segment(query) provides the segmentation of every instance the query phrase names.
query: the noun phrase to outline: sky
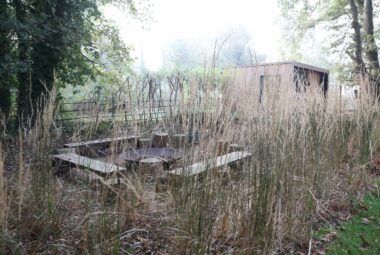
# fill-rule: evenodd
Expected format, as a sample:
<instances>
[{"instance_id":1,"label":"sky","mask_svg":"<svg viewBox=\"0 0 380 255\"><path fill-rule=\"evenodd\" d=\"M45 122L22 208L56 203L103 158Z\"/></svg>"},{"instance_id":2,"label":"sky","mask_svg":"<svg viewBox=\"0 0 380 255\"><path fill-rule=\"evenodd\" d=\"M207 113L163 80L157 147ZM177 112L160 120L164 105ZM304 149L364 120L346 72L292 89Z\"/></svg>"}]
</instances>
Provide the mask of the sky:
<instances>
[{"instance_id":1,"label":"sky","mask_svg":"<svg viewBox=\"0 0 380 255\"><path fill-rule=\"evenodd\" d=\"M280 15L276 0L187 0L149 0L153 5L150 9L150 14L153 21L147 23L143 23L133 19L128 18L119 10L114 7L108 7L103 10L106 17L112 19L120 29L121 38L125 41L127 45L132 45L134 48L133 56L139 61L143 60L145 67L153 71L159 69L163 61L163 51L168 44L178 39L203 40L206 38L221 39L216 37L219 34L228 31L235 27L244 27L251 36L256 53L267 55L267 61L275 61L279 60L279 42L281 35L281 28L278 21Z\"/></svg>"}]
</instances>

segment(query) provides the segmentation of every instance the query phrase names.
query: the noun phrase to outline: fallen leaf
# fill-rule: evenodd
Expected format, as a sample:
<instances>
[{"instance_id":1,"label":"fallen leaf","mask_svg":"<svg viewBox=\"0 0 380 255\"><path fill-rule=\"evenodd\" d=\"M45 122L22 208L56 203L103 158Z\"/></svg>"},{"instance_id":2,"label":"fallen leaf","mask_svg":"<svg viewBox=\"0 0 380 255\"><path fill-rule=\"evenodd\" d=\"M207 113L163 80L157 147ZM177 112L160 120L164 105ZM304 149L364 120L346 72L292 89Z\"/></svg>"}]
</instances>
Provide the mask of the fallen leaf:
<instances>
[{"instance_id":1,"label":"fallen leaf","mask_svg":"<svg viewBox=\"0 0 380 255\"><path fill-rule=\"evenodd\" d=\"M337 235L337 233L333 231L333 232L328 233L324 236L323 241L326 242L330 242L334 240Z\"/></svg>"},{"instance_id":2,"label":"fallen leaf","mask_svg":"<svg viewBox=\"0 0 380 255\"><path fill-rule=\"evenodd\" d=\"M362 224L365 224L367 225L372 222L370 220L366 218L362 218Z\"/></svg>"}]
</instances>

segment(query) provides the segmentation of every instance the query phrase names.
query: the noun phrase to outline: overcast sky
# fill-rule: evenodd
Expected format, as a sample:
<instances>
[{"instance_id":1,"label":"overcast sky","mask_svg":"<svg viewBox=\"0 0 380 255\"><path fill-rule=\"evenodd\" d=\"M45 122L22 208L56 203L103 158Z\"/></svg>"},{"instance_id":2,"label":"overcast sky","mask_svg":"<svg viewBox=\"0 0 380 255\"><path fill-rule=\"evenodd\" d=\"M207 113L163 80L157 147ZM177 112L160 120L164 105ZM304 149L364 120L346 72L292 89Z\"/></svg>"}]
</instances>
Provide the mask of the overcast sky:
<instances>
[{"instance_id":1,"label":"overcast sky","mask_svg":"<svg viewBox=\"0 0 380 255\"><path fill-rule=\"evenodd\" d=\"M259 53L267 55L269 61L275 61L279 60L279 41L281 34L280 26L277 21L279 15L279 11L277 7L277 0L191 0L150 0L153 5L151 9L151 15L154 21L143 25L147 26L144 28L142 23L124 17L123 13L114 8L107 8L104 10L106 17L114 19L119 27L123 38L127 44L133 45L135 49L134 56L138 58L143 58L146 67L151 70L156 70L162 65L162 50L170 43L177 39L181 39L202 40L215 37L219 34L227 31L234 27L243 26L251 35L255 49Z\"/></svg>"}]
</instances>

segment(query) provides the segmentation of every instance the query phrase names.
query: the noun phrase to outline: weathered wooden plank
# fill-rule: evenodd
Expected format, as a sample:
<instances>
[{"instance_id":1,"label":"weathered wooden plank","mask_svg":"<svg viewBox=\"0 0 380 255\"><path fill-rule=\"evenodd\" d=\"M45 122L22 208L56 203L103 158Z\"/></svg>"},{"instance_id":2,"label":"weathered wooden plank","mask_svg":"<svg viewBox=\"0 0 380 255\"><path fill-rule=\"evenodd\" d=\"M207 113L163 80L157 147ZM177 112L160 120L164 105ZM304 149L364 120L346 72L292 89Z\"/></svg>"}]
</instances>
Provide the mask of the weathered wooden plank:
<instances>
[{"instance_id":1,"label":"weathered wooden plank","mask_svg":"<svg viewBox=\"0 0 380 255\"><path fill-rule=\"evenodd\" d=\"M64 146L68 148L73 148L85 146L91 146L100 145L105 144L103 145L109 144L113 142L121 142L128 141L139 138L139 136L129 135L131 136L126 136L110 138L106 138L102 139L94 140L80 142L65 144Z\"/></svg>"},{"instance_id":2,"label":"weathered wooden plank","mask_svg":"<svg viewBox=\"0 0 380 255\"><path fill-rule=\"evenodd\" d=\"M205 162L200 162L187 167L178 168L171 171L168 173L175 175L190 176L197 175L201 173L206 171L208 169L212 169L224 166L228 164L234 163L236 162L252 156L252 154L247 152L241 151L237 151L239 152L234 152L211 159L209 161Z\"/></svg>"},{"instance_id":3,"label":"weathered wooden plank","mask_svg":"<svg viewBox=\"0 0 380 255\"><path fill-rule=\"evenodd\" d=\"M86 168L99 173L103 174L107 174L116 173L116 172L125 170L125 168L112 164L93 159L77 155L78 154L67 153L69 154L64 154L54 155L53 157L56 159L67 162L71 164L75 165L80 168Z\"/></svg>"}]
</instances>

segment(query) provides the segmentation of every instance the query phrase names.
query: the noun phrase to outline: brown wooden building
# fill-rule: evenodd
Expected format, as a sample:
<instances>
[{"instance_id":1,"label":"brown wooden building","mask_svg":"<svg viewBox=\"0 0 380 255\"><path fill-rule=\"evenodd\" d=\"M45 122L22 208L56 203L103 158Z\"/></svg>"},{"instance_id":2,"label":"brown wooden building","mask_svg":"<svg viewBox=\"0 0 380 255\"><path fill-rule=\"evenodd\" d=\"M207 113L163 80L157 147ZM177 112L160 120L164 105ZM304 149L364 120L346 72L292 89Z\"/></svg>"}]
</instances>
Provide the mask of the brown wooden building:
<instances>
[{"instance_id":1,"label":"brown wooden building","mask_svg":"<svg viewBox=\"0 0 380 255\"><path fill-rule=\"evenodd\" d=\"M324 94L326 95L328 89L329 77L329 70L322 68L301 63L293 61L284 61L286 62L281 62L261 64L250 66L235 67L226 69L226 73L229 77L234 79L239 84L249 84L255 94L259 96L260 102L268 87L269 86L279 86L288 89L293 89L297 92L302 92L308 89L308 87L319 87Z\"/></svg>"}]
</instances>

